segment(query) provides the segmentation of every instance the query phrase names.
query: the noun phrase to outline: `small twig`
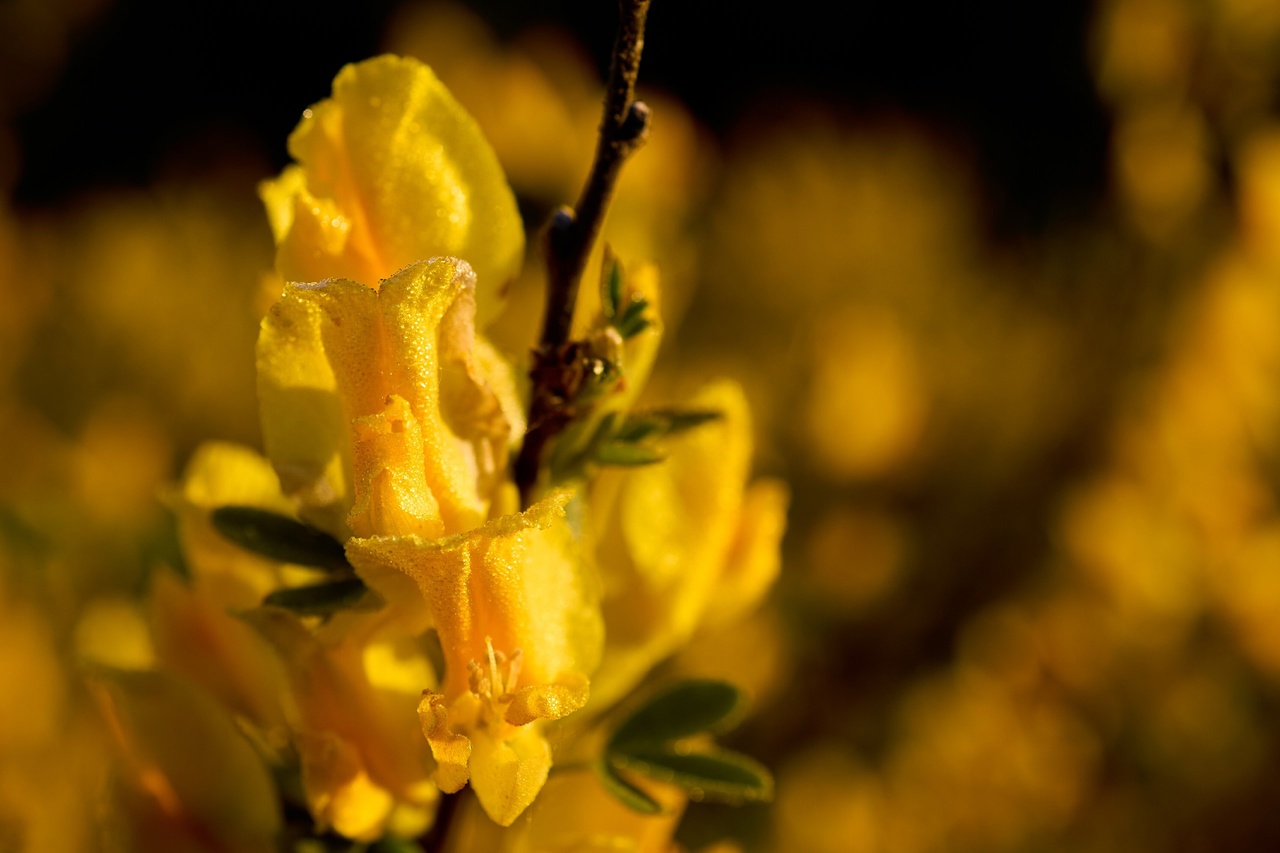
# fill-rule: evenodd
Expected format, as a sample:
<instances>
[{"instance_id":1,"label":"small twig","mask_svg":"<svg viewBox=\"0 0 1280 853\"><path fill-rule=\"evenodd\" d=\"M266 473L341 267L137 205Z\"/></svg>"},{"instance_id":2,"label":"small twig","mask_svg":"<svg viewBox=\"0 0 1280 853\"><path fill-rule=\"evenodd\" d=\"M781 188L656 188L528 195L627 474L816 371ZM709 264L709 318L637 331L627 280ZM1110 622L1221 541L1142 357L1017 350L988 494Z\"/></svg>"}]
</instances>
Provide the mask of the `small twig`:
<instances>
[{"instance_id":1,"label":"small twig","mask_svg":"<svg viewBox=\"0 0 1280 853\"><path fill-rule=\"evenodd\" d=\"M573 398L565 390L579 387L574 373L581 369L584 352L570 341L574 309L583 272L599 232L623 164L647 139L650 115L647 105L635 99L635 87L643 45L645 21L651 0L620 0L620 23L615 44L594 162L575 209L561 207L553 217L547 235L548 287L542 333L530 374L533 384L528 431L514 469L523 504L530 503L545 446L573 419Z\"/></svg>"}]
</instances>

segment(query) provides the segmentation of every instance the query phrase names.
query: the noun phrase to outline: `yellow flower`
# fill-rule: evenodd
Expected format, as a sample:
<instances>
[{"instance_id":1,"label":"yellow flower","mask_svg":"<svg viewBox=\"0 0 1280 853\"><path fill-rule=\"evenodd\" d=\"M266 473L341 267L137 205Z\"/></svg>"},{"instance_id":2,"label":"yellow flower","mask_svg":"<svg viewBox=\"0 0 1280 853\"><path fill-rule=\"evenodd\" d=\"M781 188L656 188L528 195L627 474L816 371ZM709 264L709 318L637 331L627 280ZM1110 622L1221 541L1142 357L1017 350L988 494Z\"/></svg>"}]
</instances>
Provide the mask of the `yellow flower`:
<instances>
[{"instance_id":1,"label":"yellow flower","mask_svg":"<svg viewBox=\"0 0 1280 853\"><path fill-rule=\"evenodd\" d=\"M387 279L377 291L348 280L290 286L264 322L259 344L259 372L265 444L285 486L315 518L346 541L347 554L360 576L388 602L393 621L410 634L434 626L446 656L446 682L441 693L429 692L419 711L438 766L437 784L454 792L470 779L490 816L509 824L539 791L550 765L550 749L533 721L558 718L582 706L601 643L599 613L565 517L566 493L553 495L522 514L502 514L509 435L523 430L508 369L474 333L474 278L467 264L448 257L412 265Z\"/></svg>"},{"instance_id":2,"label":"yellow flower","mask_svg":"<svg viewBox=\"0 0 1280 853\"><path fill-rule=\"evenodd\" d=\"M484 522L505 475L509 438L524 431L509 368L474 331L475 278L467 264L453 259L437 259L412 265L385 280L379 292L345 279L310 285L290 285L264 321L258 345L258 370L264 444L286 491L301 501L305 517L339 537L402 534L436 537L470 529Z\"/></svg>"},{"instance_id":3,"label":"yellow flower","mask_svg":"<svg viewBox=\"0 0 1280 853\"><path fill-rule=\"evenodd\" d=\"M519 196L551 207L576 196L593 152L604 91L590 56L557 31L527 32L514 42L502 43L479 16L458 4L434 3L401 6L387 30L387 44L394 52L425 59L482 128ZM693 237L694 224L711 188L717 164L710 138L680 102L650 90L643 97L660 119L660 128L625 164L603 225L602 240L627 257L661 259L668 294L662 316L669 321L681 316L697 282L699 249ZM537 310L543 293L542 263L533 263L512 287L511 308L489 333L513 351L531 344L526 309ZM602 252L597 247L588 263L585 281L596 281Z\"/></svg>"},{"instance_id":4,"label":"yellow flower","mask_svg":"<svg viewBox=\"0 0 1280 853\"><path fill-rule=\"evenodd\" d=\"M298 162L260 188L277 243L277 270L286 281L314 282L342 276L376 288L379 281L414 262L445 255L465 258L477 272L485 321L495 312L505 285L518 272L523 256L523 230L516 203L493 151L475 123L428 67L413 59L383 56L344 67L334 80L333 97L308 108L289 140L289 151Z\"/></svg>"},{"instance_id":5,"label":"yellow flower","mask_svg":"<svg viewBox=\"0 0 1280 853\"><path fill-rule=\"evenodd\" d=\"M280 609L255 610L267 593L280 588L316 583L316 570L282 564L247 551L223 539L209 524L209 511L223 505L248 505L287 515L293 510L267 460L248 449L228 444L210 444L198 449L170 503L175 508L191 578L189 585L164 572L156 576L152 590L153 631L161 662L204 686L270 744L282 745L278 732L285 726L298 757L305 800L318 825L356 839L373 840L390 827L422 831L430 820L438 794L430 779L431 758L419 735L414 705L424 683L436 683L425 652L395 625L395 612L342 614L314 632L302 620Z\"/></svg>"},{"instance_id":6,"label":"yellow flower","mask_svg":"<svg viewBox=\"0 0 1280 853\"><path fill-rule=\"evenodd\" d=\"M314 633L290 612L264 607L245 616L276 648L288 674L292 701L290 726L301 767L301 780L308 807L321 829L330 827L348 838L373 842L390 828L408 827L408 834L418 834L428 827L439 794L430 779L428 746L417 736L413 702L423 682L436 682L422 650L410 639L388 632L385 614L347 614Z\"/></svg>"},{"instance_id":7,"label":"yellow flower","mask_svg":"<svg viewBox=\"0 0 1280 853\"><path fill-rule=\"evenodd\" d=\"M559 719L583 706L588 696L588 676L598 661L602 632L598 608L583 572L584 565L563 514L569 495L562 492L543 500L524 513L503 516L471 532L434 541L417 536L387 536L351 540L346 547L350 560L362 572L393 569L416 581L439 636L445 659L446 680L441 692L426 691L419 708L423 728L439 766L437 782L444 791L456 791L469 780L490 818L507 826L531 803L547 778L552 758L538 721Z\"/></svg>"},{"instance_id":8,"label":"yellow flower","mask_svg":"<svg viewBox=\"0 0 1280 853\"><path fill-rule=\"evenodd\" d=\"M603 705L620 697L655 664L678 649L703 625L731 622L755 606L775 579L780 565L779 550L789 493L780 482L765 479L747 486L752 450L750 419L744 394L735 383L724 381L707 387L689 402L692 409L720 411L722 418L668 439L665 449L670 456L662 463L626 471L604 471L593 484L590 501L593 534L604 583L603 611L608 633L605 654L593 688L593 702Z\"/></svg>"}]
</instances>

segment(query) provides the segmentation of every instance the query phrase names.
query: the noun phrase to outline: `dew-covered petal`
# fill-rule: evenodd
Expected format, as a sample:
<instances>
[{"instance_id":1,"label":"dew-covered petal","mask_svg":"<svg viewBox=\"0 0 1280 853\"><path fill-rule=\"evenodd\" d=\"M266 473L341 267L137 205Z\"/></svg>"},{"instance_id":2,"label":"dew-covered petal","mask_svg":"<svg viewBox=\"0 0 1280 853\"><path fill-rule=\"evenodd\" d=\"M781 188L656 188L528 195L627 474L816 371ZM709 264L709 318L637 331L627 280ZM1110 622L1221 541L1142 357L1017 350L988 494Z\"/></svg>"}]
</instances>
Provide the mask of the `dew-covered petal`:
<instances>
[{"instance_id":1,"label":"dew-covered petal","mask_svg":"<svg viewBox=\"0 0 1280 853\"><path fill-rule=\"evenodd\" d=\"M493 317L506 284L518 272L523 256L523 228L513 196L495 154L473 120L427 66L415 60L386 55L344 67L335 78L332 97L310 107L289 139L289 151L299 164L263 186L262 193L277 241L277 270L286 281L319 281L340 276L372 287L411 263L445 255L464 258L475 268L479 281L482 322Z\"/></svg>"}]
</instances>

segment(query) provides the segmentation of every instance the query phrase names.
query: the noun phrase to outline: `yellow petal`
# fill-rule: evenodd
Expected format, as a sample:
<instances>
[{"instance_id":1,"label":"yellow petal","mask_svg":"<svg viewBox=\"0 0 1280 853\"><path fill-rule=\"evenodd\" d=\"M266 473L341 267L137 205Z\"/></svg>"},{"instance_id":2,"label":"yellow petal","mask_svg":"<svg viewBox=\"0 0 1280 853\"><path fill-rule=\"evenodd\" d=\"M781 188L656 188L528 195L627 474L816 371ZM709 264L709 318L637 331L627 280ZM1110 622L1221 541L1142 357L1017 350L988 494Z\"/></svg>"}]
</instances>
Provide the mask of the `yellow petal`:
<instances>
[{"instance_id":1,"label":"yellow petal","mask_svg":"<svg viewBox=\"0 0 1280 853\"><path fill-rule=\"evenodd\" d=\"M428 742L437 765L435 781L443 793L455 793L467 783L469 776L468 766L471 754L471 742L467 737L452 732L449 727L449 714L442 694L427 691L419 703L418 710L423 732Z\"/></svg>"},{"instance_id":2,"label":"yellow petal","mask_svg":"<svg viewBox=\"0 0 1280 853\"><path fill-rule=\"evenodd\" d=\"M643 815L625 806L605 788L595 773L588 769L552 773L524 817L504 829L487 816L476 798L464 796L453 815L443 853L534 853L674 853L686 849L674 843L672 836L685 809L686 797L680 789L639 778L631 780L662 805L661 814Z\"/></svg>"},{"instance_id":3,"label":"yellow petal","mask_svg":"<svg viewBox=\"0 0 1280 853\"><path fill-rule=\"evenodd\" d=\"M485 811L494 822L508 827L532 802L545 783L551 766L551 750L546 740L534 726L526 726L515 730L514 735L504 740L495 738L482 730L474 739L471 762L471 785Z\"/></svg>"},{"instance_id":4,"label":"yellow petal","mask_svg":"<svg viewBox=\"0 0 1280 853\"><path fill-rule=\"evenodd\" d=\"M290 285L263 323L258 345L258 368L264 442L286 492L298 496L309 519L345 540L348 519L358 535L418 532L430 536L470 529L482 521L506 464L511 426L504 415L504 399L515 395L506 369L485 373L492 356L478 344L474 332L474 276L466 263L441 257L410 266L385 281L379 293L352 281L338 280L312 285Z\"/></svg>"},{"instance_id":5,"label":"yellow petal","mask_svg":"<svg viewBox=\"0 0 1280 853\"><path fill-rule=\"evenodd\" d=\"M373 841L380 837L384 826L392 811L394 801L389 792L371 782L355 749L332 733L302 733L296 739L302 770L302 782L308 806L320 829L332 828L341 835L359 841Z\"/></svg>"},{"instance_id":6,"label":"yellow petal","mask_svg":"<svg viewBox=\"0 0 1280 853\"><path fill-rule=\"evenodd\" d=\"M460 257L472 264L479 279L482 321L493 317L506 284L518 272L523 256L523 229L514 198L493 151L474 122L428 67L413 59L383 56L344 67L335 78L332 97L311 107L290 137L289 149L299 165L261 188L277 240L277 269L286 281L317 281L337 277L350 278L372 287L410 263L445 255Z\"/></svg>"},{"instance_id":7,"label":"yellow petal","mask_svg":"<svg viewBox=\"0 0 1280 853\"><path fill-rule=\"evenodd\" d=\"M270 851L282 824L275 788L263 762L222 708L203 692L165 672L97 671L89 681L93 695L136 786L157 806L165 821L214 843L219 849Z\"/></svg>"},{"instance_id":8,"label":"yellow petal","mask_svg":"<svg viewBox=\"0 0 1280 853\"><path fill-rule=\"evenodd\" d=\"M279 664L260 636L210 596L206 596L187 586L169 570L157 572L152 582L151 595L152 629L157 655L163 664L192 678L235 712L260 725L277 725L284 722L278 696L280 684Z\"/></svg>"},{"instance_id":9,"label":"yellow petal","mask_svg":"<svg viewBox=\"0 0 1280 853\"><path fill-rule=\"evenodd\" d=\"M723 625L743 617L761 601L777 577L781 566L781 542L786 526L786 515L790 494L786 484L779 480L765 479L752 483L744 495L736 533L721 577L703 620L706 626Z\"/></svg>"},{"instance_id":10,"label":"yellow petal","mask_svg":"<svg viewBox=\"0 0 1280 853\"><path fill-rule=\"evenodd\" d=\"M560 491L520 514L504 516L470 532L438 540L425 540L417 536L356 538L347 542L347 555L358 571L396 569L416 581L439 635L446 662L444 693L450 703L468 692L468 663L487 660L490 647L522 655L520 685L577 684L576 679L590 672L598 661L602 630L596 601L563 513L570 494ZM532 709L538 704L532 700L523 707Z\"/></svg>"},{"instance_id":11,"label":"yellow petal","mask_svg":"<svg viewBox=\"0 0 1280 853\"><path fill-rule=\"evenodd\" d=\"M668 443L669 461L662 465L650 466L632 471L622 492L619 509L623 536L642 585L651 591L680 588L690 603L703 600L714 582L735 527L743 489L749 469L751 450L750 423L744 396L736 385L726 382L707 388L690 401L690 408L723 412L723 418L691 431ZM688 614L678 614L677 621L688 622Z\"/></svg>"},{"instance_id":12,"label":"yellow petal","mask_svg":"<svg viewBox=\"0 0 1280 853\"><path fill-rule=\"evenodd\" d=\"M181 485L166 498L177 517L180 538L194 587L212 609L225 612L229 608L243 609L256 606L267 593L280 586L283 580L281 564L258 556L228 541L214 529L209 519L210 510L227 505L248 505L287 515L293 512L292 504L281 491L278 479L269 462L254 450L234 444L213 442L199 447L186 467Z\"/></svg>"},{"instance_id":13,"label":"yellow petal","mask_svg":"<svg viewBox=\"0 0 1280 853\"><path fill-rule=\"evenodd\" d=\"M382 823L389 818L395 801L427 806L435 797L429 785L430 767L427 745L418 736L412 695L374 685L373 676L385 684L387 672L370 672L370 663L377 663L378 655L367 655L366 635L386 619L381 614L365 617L371 622L362 629L338 631L342 639L327 644L328 633L313 634L292 614L268 607L246 613L242 617L269 641L284 662L297 712L291 724L305 773L311 772L310 802L347 813L347 829L339 830L350 837L365 837L361 822L377 816ZM407 664L425 671L424 660ZM397 643L396 650L404 654L408 644ZM337 828L339 817L336 811L330 816ZM317 765L308 772L308 763Z\"/></svg>"},{"instance_id":14,"label":"yellow petal","mask_svg":"<svg viewBox=\"0 0 1280 853\"><path fill-rule=\"evenodd\" d=\"M674 853L681 848L671 839L685 808L686 794L674 786L657 784L639 777L630 779L662 806L660 814L644 815L625 806L605 788L596 773L587 769L558 772L550 777L529 811L529 817L506 831L477 832L471 849L482 849L496 853L522 853L527 850L542 853L604 853L608 851L627 851L631 853ZM464 811L459 817L460 822L468 820Z\"/></svg>"},{"instance_id":15,"label":"yellow petal","mask_svg":"<svg viewBox=\"0 0 1280 853\"><path fill-rule=\"evenodd\" d=\"M776 571L776 546L781 534L785 493L767 486L753 498L745 518L743 492L750 469L752 447L750 417L743 391L733 382L720 382L705 389L688 402L691 408L720 411L724 417L668 440L666 462L627 472L605 472L593 490L593 511L610 513L594 521L598 561L604 575L606 594L603 608L608 631L605 658L592 684L593 702L606 705L630 688L646 671L685 642L715 607L722 592L727 596L726 614L761 592ZM616 490L617 498L611 510L607 500L594 501ZM761 529L749 531L752 518L761 523Z\"/></svg>"},{"instance_id":16,"label":"yellow petal","mask_svg":"<svg viewBox=\"0 0 1280 853\"><path fill-rule=\"evenodd\" d=\"M263 202L274 240L278 243L286 238L294 224L294 198L300 194L306 192L306 173L300 166L293 164L286 167L277 179L262 181L259 190L259 194Z\"/></svg>"},{"instance_id":17,"label":"yellow petal","mask_svg":"<svg viewBox=\"0 0 1280 853\"><path fill-rule=\"evenodd\" d=\"M204 509L211 509L225 505L250 505L285 513L291 512L291 505L280 491L278 479L269 462L258 453L249 448L225 442L210 442L200 446L193 455L185 471L181 487L181 497L194 506Z\"/></svg>"},{"instance_id":18,"label":"yellow petal","mask_svg":"<svg viewBox=\"0 0 1280 853\"><path fill-rule=\"evenodd\" d=\"M562 718L584 706L589 698L589 683L587 678L579 673L569 673L561 677L560 683L545 685L531 685L516 691L505 714L506 722L514 726L523 726L537 719L553 720Z\"/></svg>"},{"instance_id":19,"label":"yellow petal","mask_svg":"<svg viewBox=\"0 0 1280 853\"><path fill-rule=\"evenodd\" d=\"M408 403L400 396L393 394L387 397L383 411L359 418L354 423L354 468L363 475L368 471L367 480L357 485L358 500L348 516L348 523L355 535L401 535L420 534L427 537L443 536L444 525L439 504L426 481L426 462L422 431Z\"/></svg>"}]
</instances>

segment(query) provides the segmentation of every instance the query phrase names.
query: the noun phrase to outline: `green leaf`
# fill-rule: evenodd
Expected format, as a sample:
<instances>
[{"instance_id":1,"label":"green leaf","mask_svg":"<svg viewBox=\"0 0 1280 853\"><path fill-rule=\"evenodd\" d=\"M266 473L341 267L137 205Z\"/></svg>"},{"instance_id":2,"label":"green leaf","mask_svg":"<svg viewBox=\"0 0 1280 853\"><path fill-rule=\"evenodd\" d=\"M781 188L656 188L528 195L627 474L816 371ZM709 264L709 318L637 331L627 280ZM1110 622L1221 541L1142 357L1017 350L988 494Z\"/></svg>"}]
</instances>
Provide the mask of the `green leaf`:
<instances>
[{"instance_id":1,"label":"green leaf","mask_svg":"<svg viewBox=\"0 0 1280 853\"><path fill-rule=\"evenodd\" d=\"M724 413L718 410L667 410L662 413L668 418L667 429L667 434L678 434L714 421L723 419Z\"/></svg>"},{"instance_id":2,"label":"green leaf","mask_svg":"<svg viewBox=\"0 0 1280 853\"><path fill-rule=\"evenodd\" d=\"M651 746L692 736L710 730L723 730L729 727L745 710L746 698L740 689L727 682L712 680L689 680L678 683L652 698L628 717L615 732L609 742L609 751L624 748L628 745Z\"/></svg>"},{"instance_id":3,"label":"green leaf","mask_svg":"<svg viewBox=\"0 0 1280 853\"><path fill-rule=\"evenodd\" d=\"M614 325L621 336L625 339L633 337L652 324L644 315L649 306L648 300L643 297L635 296L619 317L615 318Z\"/></svg>"},{"instance_id":4,"label":"green leaf","mask_svg":"<svg viewBox=\"0 0 1280 853\"><path fill-rule=\"evenodd\" d=\"M747 756L727 750L715 749L703 752L675 752L660 748L636 748L621 752L611 752L609 758L617 768L637 773L653 780L678 786L687 791L693 800L711 799L733 802L770 800L773 792L773 779L767 768Z\"/></svg>"},{"instance_id":5,"label":"green leaf","mask_svg":"<svg viewBox=\"0 0 1280 853\"><path fill-rule=\"evenodd\" d=\"M649 815L658 814L662 811L661 805L646 793L622 778L608 762L602 760L595 763L594 767L601 781L608 792L625 805L638 813Z\"/></svg>"},{"instance_id":6,"label":"green leaf","mask_svg":"<svg viewBox=\"0 0 1280 853\"><path fill-rule=\"evenodd\" d=\"M657 463L666 459L665 455L654 449L636 444L613 441L606 441L601 443L594 449L593 459L601 465L626 466L633 467Z\"/></svg>"},{"instance_id":7,"label":"green leaf","mask_svg":"<svg viewBox=\"0 0 1280 853\"><path fill-rule=\"evenodd\" d=\"M641 441L655 434L663 432L666 424L660 419L641 414L630 416L614 436L618 441L632 443Z\"/></svg>"},{"instance_id":8,"label":"green leaf","mask_svg":"<svg viewBox=\"0 0 1280 853\"><path fill-rule=\"evenodd\" d=\"M636 295L629 303L623 312L617 325L621 326L634 321L642 316L649 304L646 298Z\"/></svg>"},{"instance_id":9,"label":"green leaf","mask_svg":"<svg viewBox=\"0 0 1280 853\"><path fill-rule=\"evenodd\" d=\"M211 512L211 523L223 537L249 551L274 560L336 571L351 571L341 543L329 534L290 518L258 508L246 506L222 506Z\"/></svg>"},{"instance_id":10,"label":"green leaf","mask_svg":"<svg viewBox=\"0 0 1280 853\"><path fill-rule=\"evenodd\" d=\"M650 327L653 323L647 318L641 316L617 326L619 333L624 340L634 337Z\"/></svg>"},{"instance_id":11,"label":"green leaf","mask_svg":"<svg viewBox=\"0 0 1280 853\"><path fill-rule=\"evenodd\" d=\"M613 320L622 301L622 293L623 275L621 265L609 246L605 247L605 263L601 281L601 300L603 312L606 319Z\"/></svg>"},{"instance_id":12,"label":"green leaf","mask_svg":"<svg viewBox=\"0 0 1280 853\"><path fill-rule=\"evenodd\" d=\"M710 422L723 418L723 413L717 410L702 410L658 409L631 415L617 432L616 437L619 441L636 442L656 434L663 436L681 433Z\"/></svg>"},{"instance_id":13,"label":"green leaf","mask_svg":"<svg viewBox=\"0 0 1280 853\"><path fill-rule=\"evenodd\" d=\"M594 457L596 449L608 438L615 428L617 413L609 412L594 425L589 418L577 420L571 423L560 436L553 446L548 463L553 482L560 482L579 475L585 462Z\"/></svg>"},{"instance_id":14,"label":"green leaf","mask_svg":"<svg viewBox=\"0 0 1280 853\"><path fill-rule=\"evenodd\" d=\"M329 615L339 610L371 606L373 602L365 600L366 596L377 600L359 578L351 578L322 584L278 590L267 595L264 599L263 604L290 610L301 615Z\"/></svg>"},{"instance_id":15,"label":"green leaf","mask_svg":"<svg viewBox=\"0 0 1280 853\"><path fill-rule=\"evenodd\" d=\"M619 415L615 412L607 412L595 427L586 443L589 453L593 454L602 444L606 442L615 430Z\"/></svg>"}]
</instances>

